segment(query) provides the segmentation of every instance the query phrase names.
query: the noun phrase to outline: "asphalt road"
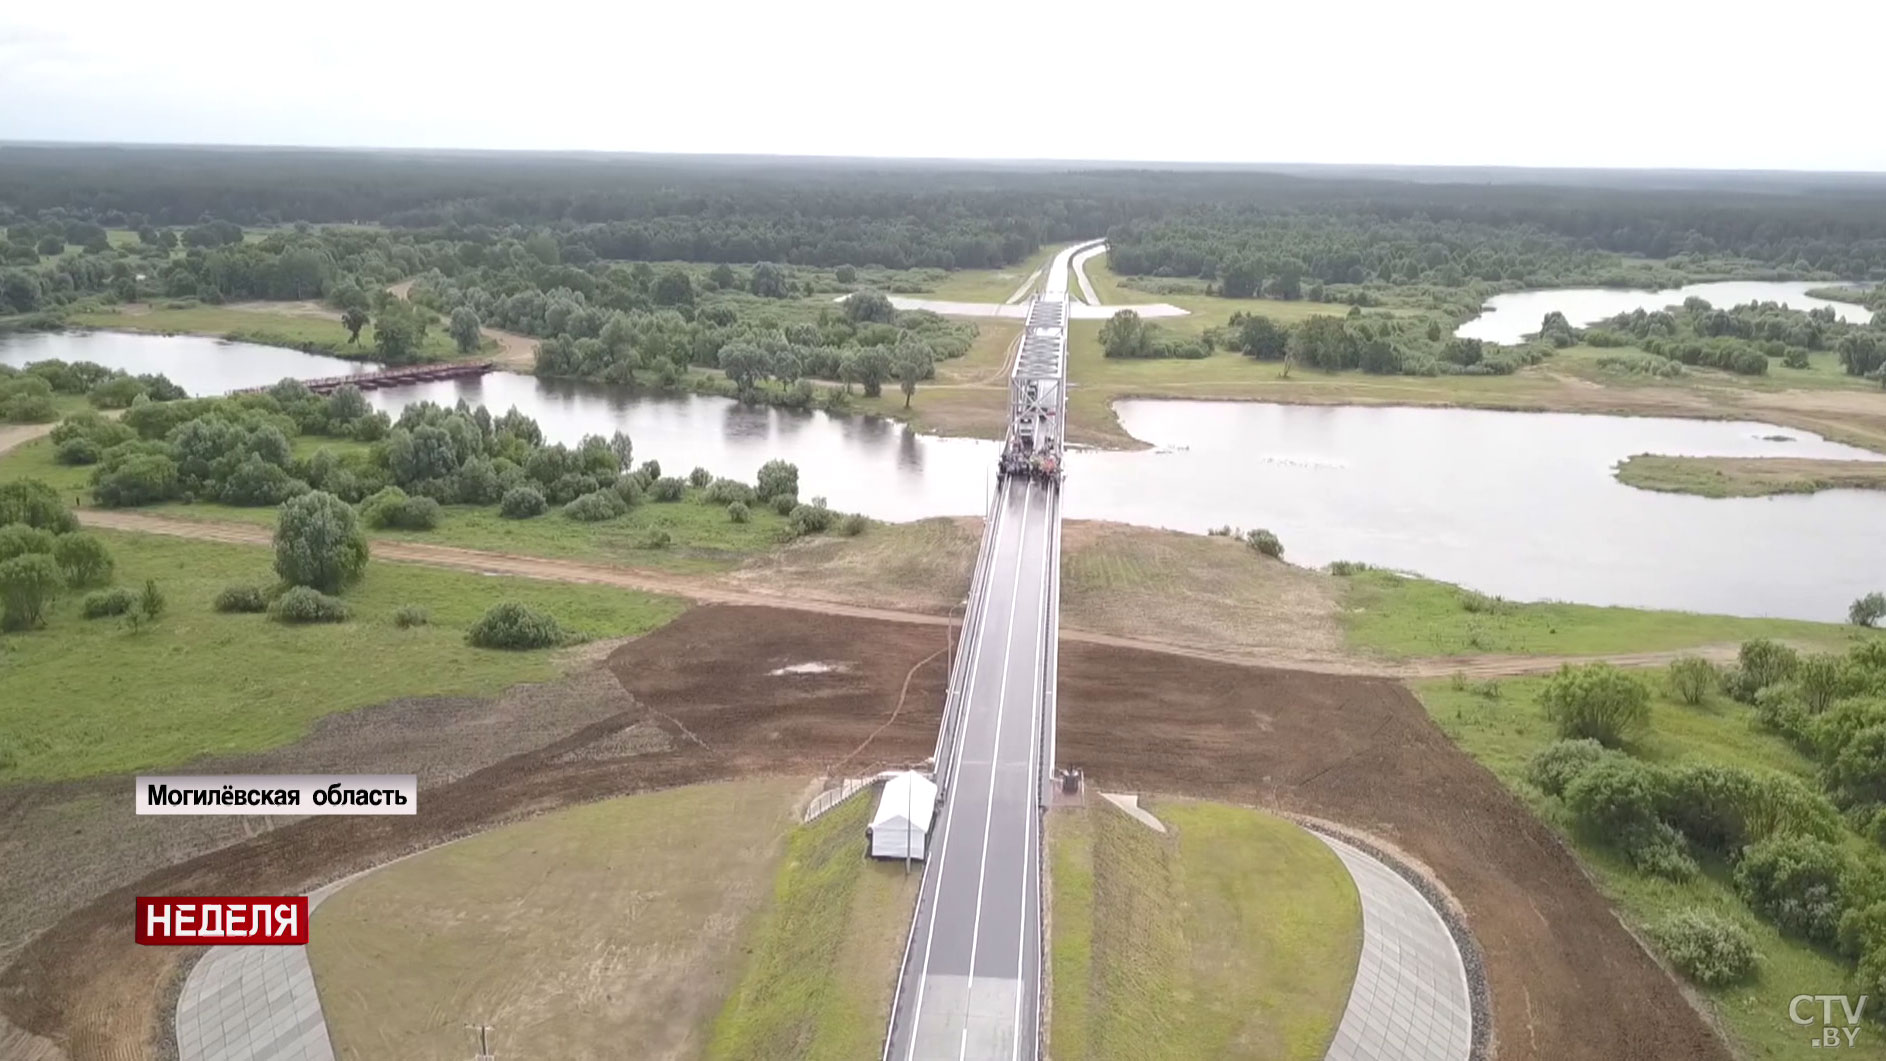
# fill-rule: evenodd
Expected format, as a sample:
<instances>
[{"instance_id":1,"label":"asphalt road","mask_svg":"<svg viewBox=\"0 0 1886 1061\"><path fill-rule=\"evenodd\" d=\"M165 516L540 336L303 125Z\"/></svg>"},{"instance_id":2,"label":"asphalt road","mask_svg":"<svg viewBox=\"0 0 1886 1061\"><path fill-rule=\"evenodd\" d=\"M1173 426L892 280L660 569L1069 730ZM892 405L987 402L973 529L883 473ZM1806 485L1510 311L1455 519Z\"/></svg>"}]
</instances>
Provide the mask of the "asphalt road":
<instances>
[{"instance_id":1,"label":"asphalt road","mask_svg":"<svg viewBox=\"0 0 1886 1061\"><path fill-rule=\"evenodd\" d=\"M1005 483L999 506L979 636L974 640L965 678L966 696L950 792L931 836L929 857L891 1031L889 1057L914 1061L1035 1058L1041 952L1039 843L1043 692L1054 522L1059 519L1052 495L1040 484L1024 480Z\"/></svg>"}]
</instances>

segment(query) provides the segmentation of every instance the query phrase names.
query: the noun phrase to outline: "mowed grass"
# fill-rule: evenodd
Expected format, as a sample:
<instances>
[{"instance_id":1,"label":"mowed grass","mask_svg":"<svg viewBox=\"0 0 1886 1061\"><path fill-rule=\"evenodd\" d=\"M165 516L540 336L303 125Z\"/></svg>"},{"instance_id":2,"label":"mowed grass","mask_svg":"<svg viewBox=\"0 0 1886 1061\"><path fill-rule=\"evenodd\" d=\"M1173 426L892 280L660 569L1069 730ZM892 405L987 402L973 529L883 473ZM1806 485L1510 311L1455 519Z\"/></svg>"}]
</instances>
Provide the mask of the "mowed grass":
<instances>
[{"instance_id":1,"label":"mowed grass","mask_svg":"<svg viewBox=\"0 0 1886 1061\"><path fill-rule=\"evenodd\" d=\"M1559 801L1544 795L1524 780L1525 765L1535 752L1557 738L1536 700L1545 679L1517 679L1500 682L1496 698L1486 695L1487 687L1456 688L1446 681L1416 683L1413 688L1438 726L1567 839L1606 897L1618 908L1626 922L1639 932L1677 913L1699 910L1716 913L1745 927L1761 955L1757 977L1748 984L1718 989L1696 989L1718 1014L1742 1057L1761 1059L1816 1057L1807 1040L1816 1030L1793 1025L1788 1016L1789 1000L1798 994L1841 994L1850 990L1848 966L1824 952L1783 936L1771 925L1755 917L1735 892L1730 870L1718 860L1703 860L1703 872L1690 882L1678 883L1638 873L1611 849L1573 829ZM1696 708L1683 705L1661 692L1661 669L1641 672L1658 687L1649 732L1629 750L1647 760L1660 763L1709 762L1795 774L1812 783L1813 767L1786 743L1754 727L1752 708L1718 697ZM1886 1059L1886 1039L1863 1031L1856 1046L1841 1052L1859 1058Z\"/></svg>"},{"instance_id":2,"label":"mowed grass","mask_svg":"<svg viewBox=\"0 0 1886 1061\"><path fill-rule=\"evenodd\" d=\"M179 309L153 308L143 313L107 312L76 314L70 319L73 326L157 334L194 334L320 352L343 357L375 358L374 337L372 324L361 330L358 342L348 342L349 333L338 321L310 315L208 306L197 306ZM442 321L430 327L420 350L425 360L449 360L460 356Z\"/></svg>"},{"instance_id":3,"label":"mowed grass","mask_svg":"<svg viewBox=\"0 0 1886 1061\"><path fill-rule=\"evenodd\" d=\"M1021 330L1021 321L979 318L977 336L965 356L936 363L936 379L920 383L907 410L901 389L894 380L886 382L879 397L871 399L854 390L851 407L857 412L901 421L921 432L960 437L1001 438L1007 426L1007 363Z\"/></svg>"},{"instance_id":4,"label":"mowed grass","mask_svg":"<svg viewBox=\"0 0 1886 1061\"><path fill-rule=\"evenodd\" d=\"M717 1061L846 1061L877 1056L882 1046L900 962L921 877L921 867L906 875L903 863L869 860L864 853L864 831L875 805L875 793L864 793L791 833L769 904L743 949L748 959L729 998L713 1023L704 1056Z\"/></svg>"},{"instance_id":5,"label":"mowed grass","mask_svg":"<svg viewBox=\"0 0 1886 1061\"><path fill-rule=\"evenodd\" d=\"M492 1024L495 1055L553 1058L668 1057L695 1054L739 967L741 938L765 900L793 824L792 805L803 780L766 778L671 789L569 808L460 840L387 867L342 889L315 912L309 954L338 1056L460 1061L472 1052L466 1019Z\"/></svg>"},{"instance_id":6,"label":"mowed grass","mask_svg":"<svg viewBox=\"0 0 1886 1061\"><path fill-rule=\"evenodd\" d=\"M1051 1052L1060 1059L1250 1058L1271 1061L1322 1059L1346 1004L1361 946L1361 911L1352 879L1328 848L1293 823L1250 809L1198 802L1162 800L1153 810L1174 832L1162 836L1098 801L1083 810L1050 815L1052 1000L1049 1028Z\"/></svg>"},{"instance_id":7,"label":"mowed grass","mask_svg":"<svg viewBox=\"0 0 1886 1061\"><path fill-rule=\"evenodd\" d=\"M950 271L943 280L930 286L930 290L918 297L952 301L988 303L1005 303L1031 274L1046 267L1060 250L1069 245L1064 243L1042 247L1021 263L996 269L963 269Z\"/></svg>"},{"instance_id":8,"label":"mowed grass","mask_svg":"<svg viewBox=\"0 0 1886 1061\"><path fill-rule=\"evenodd\" d=\"M1448 583L1415 578L1377 569L1348 575L1342 618L1350 646L1392 658L1461 656L1486 654L1579 655L1666 651L1765 637L1829 649L1841 649L1855 637L1882 636L1845 625L1781 619L1763 619L1550 602L1516 603L1477 595Z\"/></svg>"},{"instance_id":9,"label":"mowed grass","mask_svg":"<svg viewBox=\"0 0 1886 1061\"><path fill-rule=\"evenodd\" d=\"M169 605L160 622L134 633L115 619L84 620L76 594L59 600L47 628L0 638L0 780L53 780L181 765L200 755L250 752L290 743L323 716L410 695L490 695L518 682L546 680L561 669L555 651L509 652L471 648L464 639L467 628L494 603L512 599L549 612L567 628L597 639L635 635L663 624L684 609L678 600L618 589L371 562L362 583L343 594L354 615L347 623L288 626L255 614L218 614L210 606L219 589L232 584L274 584L271 553L263 549L144 535L100 532L116 563L116 584L137 588L154 578ZM402 630L392 625L394 611L410 605L426 609L430 625Z\"/></svg>"},{"instance_id":10,"label":"mowed grass","mask_svg":"<svg viewBox=\"0 0 1886 1061\"><path fill-rule=\"evenodd\" d=\"M1256 314L1269 317L1281 324L1295 323L1313 316L1343 316L1350 310L1347 305L1291 300L1257 298L1235 299L1197 293L1162 294L1127 286L1111 268L1110 254L1102 253L1087 260L1083 268L1103 306L1129 308L1134 304L1166 303L1188 310L1188 316L1158 319L1159 324L1185 334L1200 334L1207 328L1224 324L1236 313ZM1078 283L1070 279L1070 289L1079 291Z\"/></svg>"}]
</instances>

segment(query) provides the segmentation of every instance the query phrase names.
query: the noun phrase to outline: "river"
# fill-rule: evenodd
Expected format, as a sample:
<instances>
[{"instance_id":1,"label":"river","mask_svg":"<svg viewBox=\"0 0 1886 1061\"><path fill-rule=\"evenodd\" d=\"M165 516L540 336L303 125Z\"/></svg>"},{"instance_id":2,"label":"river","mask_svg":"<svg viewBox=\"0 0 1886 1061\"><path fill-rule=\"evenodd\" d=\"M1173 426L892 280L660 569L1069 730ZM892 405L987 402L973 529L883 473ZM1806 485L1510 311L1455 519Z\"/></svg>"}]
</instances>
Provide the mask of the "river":
<instances>
[{"instance_id":1,"label":"river","mask_svg":"<svg viewBox=\"0 0 1886 1061\"><path fill-rule=\"evenodd\" d=\"M1075 452L1068 457L1065 514L1196 532L1225 524L1276 531L1292 561L1313 566L1341 558L1418 572L1510 597L1839 621L1853 598L1886 585L1878 528L1886 526L1886 492L1836 491L1810 496L1716 500L1635 490L1614 481L1611 467L1633 453L1883 459L1794 429L1758 423L1446 409L1133 400L1118 405L1125 428L1156 448L1132 452ZM803 494L887 520L980 513L992 484L995 443L922 435L886 420L745 407L719 397L641 395L602 385L497 374L368 393L370 402L392 412L416 400L520 408L560 442L624 429L634 439L637 460L655 457L673 474L695 466L749 481L764 461L780 457L800 465ZM247 344L102 332L79 335L0 337L0 363L16 365L53 356L166 374L194 394L262 384L284 375L333 375L370 366Z\"/></svg>"},{"instance_id":2,"label":"river","mask_svg":"<svg viewBox=\"0 0 1886 1061\"><path fill-rule=\"evenodd\" d=\"M1652 291L1624 289L1572 288L1512 292L1491 297L1481 315L1459 326L1456 336L1512 345L1539 331L1544 316L1553 311L1563 312L1573 327L1584 327L1619 314L1641 308L1651 311L1682 303L1687 297L1701 297L1720 309L1751 302L1775 302L1803 311L1832 306L1841 320L1863 325L1871 319L1871 311L1856 304L1816 298L1805 294L1810 289L1833 286L1831 282L1806 282L1731 281L1694 284L1678 288Z\"/></svg>"}]
</instances>

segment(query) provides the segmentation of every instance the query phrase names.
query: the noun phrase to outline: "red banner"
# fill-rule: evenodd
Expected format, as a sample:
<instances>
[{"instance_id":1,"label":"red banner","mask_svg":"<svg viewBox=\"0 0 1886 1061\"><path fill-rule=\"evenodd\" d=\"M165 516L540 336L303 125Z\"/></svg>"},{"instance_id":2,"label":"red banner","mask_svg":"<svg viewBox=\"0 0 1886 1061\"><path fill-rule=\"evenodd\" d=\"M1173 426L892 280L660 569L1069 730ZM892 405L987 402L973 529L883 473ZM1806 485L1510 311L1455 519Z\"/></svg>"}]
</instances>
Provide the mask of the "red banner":
<instances>
[{"instance_id":1,"label":"red banner","mask_svg":"<svg viewBox=\"0 0 1886 1061\"><path fill-rule=\"evenodd\" d=\"M309 908L306 896L275 897L137 897L135 911L135 940L140 945L304 945L308 942Z\"/></svg>"}]
</instances>

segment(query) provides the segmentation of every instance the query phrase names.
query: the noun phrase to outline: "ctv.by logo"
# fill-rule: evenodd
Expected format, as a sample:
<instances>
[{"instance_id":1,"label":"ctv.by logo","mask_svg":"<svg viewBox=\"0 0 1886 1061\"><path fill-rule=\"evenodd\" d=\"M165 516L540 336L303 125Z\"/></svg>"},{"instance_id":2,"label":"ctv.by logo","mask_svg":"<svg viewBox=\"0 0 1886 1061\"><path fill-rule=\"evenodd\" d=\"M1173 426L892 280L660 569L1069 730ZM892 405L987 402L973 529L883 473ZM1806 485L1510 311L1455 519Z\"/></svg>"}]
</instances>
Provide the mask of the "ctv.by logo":
<instances>
[{"instance_id":1,"label":"ctv.by logo","mask_svg":"<svg viewBox=\"0 0 1886 1061\"><path fill-rule=\"evenodd\" d=\"M1821 1028L1809 1041L1813 1047L1851 1047L1856 1043L1861 1019L1869 996L1859 995L1856 1002L1852 996L1838 995L1803 995L1793 997L1789 1006L1789 1018L1797 1025L1810 1026L1815 1024L1812 1004L1818 1002L1821 1008L1820 1021ZM1836 1003L1844 1023L1835 1023Z\"/></svg>"}]
</instances>

